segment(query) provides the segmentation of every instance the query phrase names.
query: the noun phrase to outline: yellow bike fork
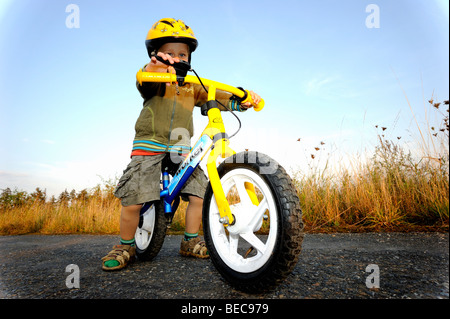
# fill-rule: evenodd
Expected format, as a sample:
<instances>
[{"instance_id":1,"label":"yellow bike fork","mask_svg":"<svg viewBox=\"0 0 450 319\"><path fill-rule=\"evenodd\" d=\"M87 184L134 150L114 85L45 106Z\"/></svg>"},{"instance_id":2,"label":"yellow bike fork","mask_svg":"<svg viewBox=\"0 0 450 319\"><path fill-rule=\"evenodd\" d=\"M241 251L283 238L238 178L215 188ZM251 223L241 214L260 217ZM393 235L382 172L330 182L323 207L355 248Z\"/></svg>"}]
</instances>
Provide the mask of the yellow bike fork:
<instances>
[{"instance_id":1,"label":"yellow bike fork","mask_svg":"<svg viewBox=\"0 0 450 319\"><path fill-rule=\"evenodd\" d=\"M229 141L225 133L225 129L222 118L220 109L217 106L209 109L207 113L209 122L202 135L206 134L214 141L214 145L211 151L206 165L211 185L218 207L220 216L225 226L234 224L234 217L231 212L229 204L223 189L217 169L217 158L220 156L226 158L237 153L227 145L229 145ZM254 206L259 204L253 184L246 182L245 184L245 188ZM211 85L208 91L208 101L215 101L216 88Z\"/></svg>"},{"instance_id":2,"label":"yellow bike fork","mask_svg":"<svg viewBox=\"0 0 450 319\"><path fill-rule=\"evenodd\" d=\"M217 158L220 156L226 158L237 153L228 146L229 142L225 134L225 129L222 118L220 109L217 107L212 107L207 112L209 122L202 135L207 134L214 142L213 146L208 158L207 167L208 174L213 192L218 206L220 216L224 222L224 226L230 225L234 223L234 218L231 212L230 207L225 195L217 169ZM211 85L208 91L208 101L211 102L211 101L215 102L215 96L216 90L215 86Z\"/></svg>"}]
</instances>

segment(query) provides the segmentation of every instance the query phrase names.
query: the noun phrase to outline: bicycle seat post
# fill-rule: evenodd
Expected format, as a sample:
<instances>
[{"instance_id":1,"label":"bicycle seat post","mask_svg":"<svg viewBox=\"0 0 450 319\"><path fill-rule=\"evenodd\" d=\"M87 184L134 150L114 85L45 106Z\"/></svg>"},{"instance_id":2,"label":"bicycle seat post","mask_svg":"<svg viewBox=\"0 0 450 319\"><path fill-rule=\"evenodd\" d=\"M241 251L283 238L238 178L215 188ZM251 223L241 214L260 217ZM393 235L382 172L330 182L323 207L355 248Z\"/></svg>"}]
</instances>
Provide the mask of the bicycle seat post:
<instances>
[{"instance_id":1,"label":"bicycle seat post","mask_svg":"<svg viewBox=\"0 0 450 319\"><path fill-rule=\"evenodd\" d=\"M168 168L165 168L162 174L163 190L167 190L168 187L170 182L169 177ZM171 203L167 203L164 199L165 209L165 213L171 213L172 211Z\"/></svg>"}]
</instances>

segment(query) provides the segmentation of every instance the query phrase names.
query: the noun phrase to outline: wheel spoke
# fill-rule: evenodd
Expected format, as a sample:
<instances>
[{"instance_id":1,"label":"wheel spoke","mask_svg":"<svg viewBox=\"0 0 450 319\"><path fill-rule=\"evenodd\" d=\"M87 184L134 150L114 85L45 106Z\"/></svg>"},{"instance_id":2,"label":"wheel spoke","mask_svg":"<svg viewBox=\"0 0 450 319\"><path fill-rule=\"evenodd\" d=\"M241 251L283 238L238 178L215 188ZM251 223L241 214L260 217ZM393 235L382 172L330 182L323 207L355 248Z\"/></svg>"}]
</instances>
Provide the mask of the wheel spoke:
<instances>
[{"instance_id":1,"label":"wheel spoke","mask_svg":"<svg viewBox=\"0 0 450 319\"><path fill-rule=\"evenodd\" d=\"M242 204L247 205L253 205L245 187L245 180L235 176L233 179L234 182L239 195L240 201Z\"/></svg>"},{"instance_id":2,"label":"wheel spoke","mask_svg":"<svg viewBox=\"0 0 450 319\"><path fill-rule=\"evenodd\" d=\"M244 233L241 233L240 236L245 240L260 253L262 253L263 254L266 248L266 245L252 232L248 232Z\"/></svg>"},{"instance_id":3,"label":"wheel spoke","mask_svg":"<svg viewBox=\"0 0 450 319\"><path fill-rule=\"evenodd\" d=\"M229 236L229 255L234 258L238 256L238 251L237 253L239 240L239 235L235 235L231 234Z\"/></svg>"},{"instance_id":4,"label":"wheel spoke","mask_svg":"<svg viewBox=\"0 0 450 319\"><path fill-rule=\"evenodd\" d=\"M248 223L248 228L250 229L254 229L261 221L265 212L269 209L267 201L265 197L262 200L255 210L253 210L254 213Z\"/></svg>"}]
</instances>

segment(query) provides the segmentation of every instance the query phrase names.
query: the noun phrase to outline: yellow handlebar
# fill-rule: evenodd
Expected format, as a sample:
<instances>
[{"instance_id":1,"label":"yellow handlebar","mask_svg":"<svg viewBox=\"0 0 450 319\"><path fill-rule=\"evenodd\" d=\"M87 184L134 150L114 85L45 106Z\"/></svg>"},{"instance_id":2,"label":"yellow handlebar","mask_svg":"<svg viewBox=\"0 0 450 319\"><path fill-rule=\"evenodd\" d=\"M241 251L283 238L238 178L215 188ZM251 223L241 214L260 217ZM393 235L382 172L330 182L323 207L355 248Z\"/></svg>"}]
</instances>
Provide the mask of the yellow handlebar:
<instances>
[{"instance_id":1,"label":"yellow handlebar","mask_svg":"<svg viewBox=\"0 0 450 319\"><path fill-rule=\"evenodd\" d=\"M177 74L166 73L144 72L140 69L136 75L137 80L140 85L144 82L157 82L172 83L177 81ZM212 86L219 90L225 91L233 94L239 97L243 97L245 94L241 89L225 84L218 82L206 79L200 78L203 84L208 87ZM250 102L254 107L255 111L261 111L265 104L263 98L259 104L255 105L252 100L250 93L247 90L247 97L244 102ZM201 84L199 79L195 76L189 75L184 76L184 82L187 83Z\"/></svg>"}]
</instances>

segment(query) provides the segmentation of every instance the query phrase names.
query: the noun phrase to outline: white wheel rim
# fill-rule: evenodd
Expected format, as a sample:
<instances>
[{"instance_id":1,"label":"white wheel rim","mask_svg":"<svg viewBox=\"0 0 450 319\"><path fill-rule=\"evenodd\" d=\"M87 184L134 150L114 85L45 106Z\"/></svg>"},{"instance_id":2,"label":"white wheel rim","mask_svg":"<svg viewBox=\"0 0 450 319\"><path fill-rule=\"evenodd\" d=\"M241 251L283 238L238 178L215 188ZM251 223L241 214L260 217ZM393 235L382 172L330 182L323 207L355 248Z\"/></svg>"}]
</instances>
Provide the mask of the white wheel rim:
<instances>
[{"instance_id":1,"label":"white wheel rim","mask_svg":"<svg viewBox=\"0 0 450 319\"><path fill-rule=\"evenodd\" d=\"M247 273L253 272L261 268L270 258L276 243L278 219L275 201L271 192L265 181L258 175L252 171L240 168L232 170L223 176L221 181L225 194L230 194L230 191L237 191L239 198L239 202L230 205L232 212L235 216L236 222L234 225L225 228L219 220L220 216L214 195L211 201L209 209L209 223L213 244L224 263L236 272ZM245 188L245 182L253 184L259 195L260 201L258 206L253 204ZM264 215L268 217L270 221L269 232L268 236L258 236L254 233L261 227ZM245 256L245 250L248 247L252 247L256 254Z\"/></svg>"},{"instance_id":2,"label":"white wheel rim","mask_svg":"<svg viewBox=\"0 0 450 319\"><path fill-rule=\"evenodd\" d=\"M136 231L135 238L136 246L141 250L147 249L151 241L155 224L155 206L151 205L142 216L143 220L142 228L138 227Z\"/></svg>"}]
</instances>

